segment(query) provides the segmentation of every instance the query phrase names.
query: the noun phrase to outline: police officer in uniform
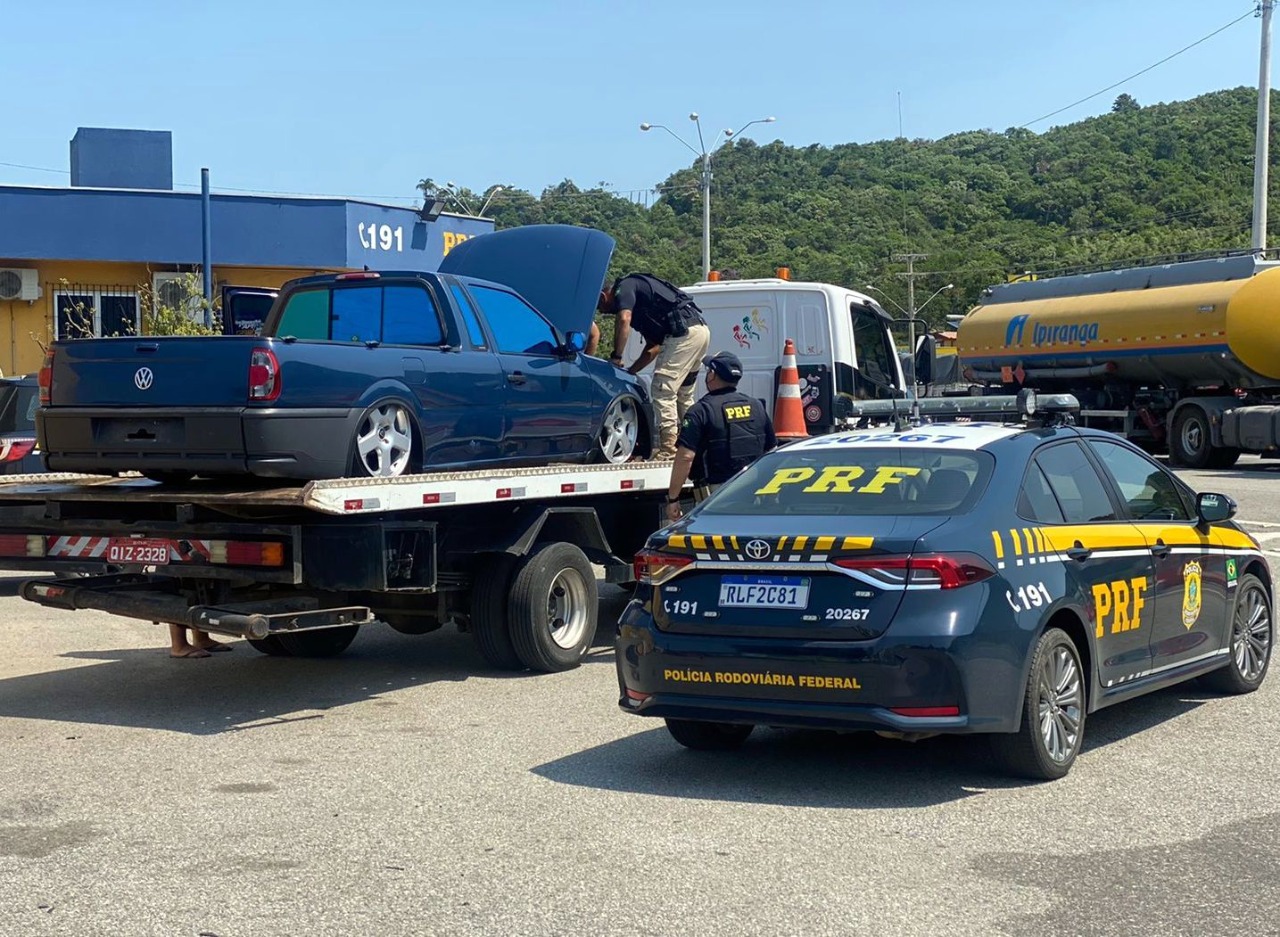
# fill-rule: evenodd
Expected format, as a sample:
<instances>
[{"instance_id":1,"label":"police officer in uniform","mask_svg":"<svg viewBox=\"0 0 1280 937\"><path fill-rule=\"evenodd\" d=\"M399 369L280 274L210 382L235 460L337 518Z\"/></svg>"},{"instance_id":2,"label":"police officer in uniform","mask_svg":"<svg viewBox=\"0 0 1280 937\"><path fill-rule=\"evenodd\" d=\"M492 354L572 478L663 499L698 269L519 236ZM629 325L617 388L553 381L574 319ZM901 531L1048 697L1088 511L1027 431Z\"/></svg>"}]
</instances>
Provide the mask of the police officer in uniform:
<instances>
[{"instance_id":1,"label":"police officer in uniform","mask_svg":"<svg viewBox=\"0 0 1280 937\"><path fill-rule=\"evenodd\" d=\"M682 423L667 498L667 516L670 521L681 517L680 494L686 479L693 478L695 500L699 502L744 467L775 447L777 442L773 426L763 402L738 392L737 385L743 374L743 366L737 356L727 351L705 358L707 393L687 413Z\"/></svg>"},{"instance_id":2,"label":"police officer in uniform","mask_svg":"<svg viewBox=\"0 0 1280 937\"><path fill-rule=\"evenodd\" d=\"M609 360L619 367L623 365L622 354L633 327L644 337L645 348L627 370L634 376L654 361L654 370L650 389L658 425L658 445L653 453L654 460L674 458L679 427L685 414L693 404L698 365L709 348L710 333L698 307L688 295L668 282L649 274L638 273L622 277L601 291L598 309L602 314L617 315L613 352Z\"/></svg>"}]
</instances>

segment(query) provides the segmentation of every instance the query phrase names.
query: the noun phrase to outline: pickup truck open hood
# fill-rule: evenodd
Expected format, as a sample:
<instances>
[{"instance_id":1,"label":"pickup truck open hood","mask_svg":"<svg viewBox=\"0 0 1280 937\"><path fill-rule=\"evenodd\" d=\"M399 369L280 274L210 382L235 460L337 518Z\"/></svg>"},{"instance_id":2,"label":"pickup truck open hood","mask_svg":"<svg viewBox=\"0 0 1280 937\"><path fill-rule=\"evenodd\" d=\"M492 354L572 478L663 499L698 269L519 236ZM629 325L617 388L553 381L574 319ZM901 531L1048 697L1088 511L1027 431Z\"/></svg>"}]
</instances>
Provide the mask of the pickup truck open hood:
<instances>
[{"instance_id":1,"label":"pickup truck open hood","mask_svg":"<svg viewBox=\"0 0 1280 937\"><path fill-rule=\"evenodd\" d=\"M587 332L594 317L599 294L605 279L615 243L611 237L595 229L565 225L528 225L473 237L454 246L441 262L438 272L488 280L511 287L539 310L563 334L572 331Z\"/></svg>"}]
</instances>

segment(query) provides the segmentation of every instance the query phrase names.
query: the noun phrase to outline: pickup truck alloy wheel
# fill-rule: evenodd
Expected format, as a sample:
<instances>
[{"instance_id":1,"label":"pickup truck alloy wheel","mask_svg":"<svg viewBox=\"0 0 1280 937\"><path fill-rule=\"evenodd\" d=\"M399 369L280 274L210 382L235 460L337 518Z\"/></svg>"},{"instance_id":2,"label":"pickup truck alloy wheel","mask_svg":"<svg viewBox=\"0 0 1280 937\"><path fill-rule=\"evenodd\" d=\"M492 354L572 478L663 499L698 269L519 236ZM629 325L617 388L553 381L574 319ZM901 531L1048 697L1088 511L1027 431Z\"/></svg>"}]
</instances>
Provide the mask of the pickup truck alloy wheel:
<instances>
[{"instance_id":1,"label":"pickup truck alloy wheel","mask_svg":"<svg viewBox=\"0 0 1280 937\"><path fill-rule=\"evenodd\" d=\"M1021 729L1016 734L995 734L991 738L994 754L1012 774L1040 780L1051 780L1066 776L1082 746L1086 716L1085 679L1079 653L1070 637L1062 629L1050 628L1040 638L1035 647L1023 702Z\"/></svg>"},{"instance_id":2,"label":"pickup truck alloy wheel","mask_svg":"<svg viewBox=\"0 0 1280 937\"><path fill-rule=\"evenodd\" d=\"M1226 666L1202 677L1202 683L1215 691L1233 694L1252 692L1261 685L1266 674L1273 644L1274 627L1271 600L1261 581L1252 574L1241 575L1236 591L1235 604L1231 620L1230 659Z\"/></svg>"},{"instance_id":3,"label":"pickup truck alloy wheel","mask_svg":"<svg viewBox=\"0 0 1280 937\"><path fill-rule=\"evenodd\" d=\"M512 579L508 604L511 638L517 655L530 669L546 672L564 671L576 667L588 651L595 634L598 593L593 570L585 554L574 544L559 542L541 544L520 563Z\"/></svg>"},{"instance_id":4,"label":"pickup truck alloy wheel","mask_svg":"<svg viewBox=\"0 0 1280 937\"><path fill-rule=\"evenodd\" d=\"M634 398L623 396L613 401L606 410L599 436L599 448L604 460L609 463L618 464L627 462L635 452L639 436L640 416L637 404Z\"/></svg>"},{"instance_id":5,"label":"pickup truck alloy wheel","mask_svg":"<svg viewBox=\"0 0 1280 937\"><path fill-rule=\"evenodd\" d=\"M394 402L377 403L365 413L357 427L355 440L356 458L365 475L375 477L396 477L406 473L412 456L413 444L413 423L406 408Z\"/></svg>"}]
</instances>

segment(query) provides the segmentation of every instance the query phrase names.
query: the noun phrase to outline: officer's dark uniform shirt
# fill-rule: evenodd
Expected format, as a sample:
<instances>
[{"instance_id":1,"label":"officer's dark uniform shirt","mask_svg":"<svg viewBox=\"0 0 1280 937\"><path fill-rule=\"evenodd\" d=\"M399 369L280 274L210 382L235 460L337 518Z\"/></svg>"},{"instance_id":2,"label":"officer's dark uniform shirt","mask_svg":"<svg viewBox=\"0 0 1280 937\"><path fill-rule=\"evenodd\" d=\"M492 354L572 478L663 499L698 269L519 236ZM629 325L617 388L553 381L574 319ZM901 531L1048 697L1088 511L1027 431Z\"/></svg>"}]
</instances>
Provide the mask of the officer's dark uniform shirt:
<instances>
[{"instance_id":1,"label":"officer's dark uniform shirt","mask_svg":"<svg viewBox=\"0 0 1280 937\"><path fill-rule=\"evenodd\" d=\"M705 394L685 415L677 440L677 446L695 451L695 458L690 477L695 484L722 484L742 468L776 446L776 436L763 402L739 392L736 388L722 388Z\"/></svg>"},{"instance_id":2,"label":"officer's dark uniform shirt","mask_svg":"<svg viewBox=\"0 0 1280 937\"><path fill-rule=\"evenodd\" d=\"M689 326L703 322L697 306L687 294L661 279L645 274L632 274L619 279L613 286L617 310L632 309L631 324L644 338L647 345L660 345L669 337L687 334Z\"/></svg>"}]
</instances>

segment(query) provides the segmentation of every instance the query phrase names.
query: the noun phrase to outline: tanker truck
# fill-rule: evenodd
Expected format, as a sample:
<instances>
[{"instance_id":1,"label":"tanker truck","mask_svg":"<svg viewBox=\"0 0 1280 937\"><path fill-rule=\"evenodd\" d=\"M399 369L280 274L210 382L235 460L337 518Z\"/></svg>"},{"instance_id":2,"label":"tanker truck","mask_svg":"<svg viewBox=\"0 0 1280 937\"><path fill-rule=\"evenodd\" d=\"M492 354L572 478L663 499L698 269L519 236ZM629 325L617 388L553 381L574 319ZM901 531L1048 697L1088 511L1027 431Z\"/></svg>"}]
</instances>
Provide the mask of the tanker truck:
<instances>
[{"instance_id":1,"label":"tanker truck","mask_svg":"<svg viewBox=\"0 0 1280 937\"><path fill-rule=\"evenodd\" d=\"M1251 253L1156 266L1128 268L992 286L958 325L957 344L964 377L986 392L1012 394L1025 387L1048 393L1071 393L1081 402L1078 422L1116 432L1153 451L1167 451L1174 462L1194 468L1229 468L1243 451L1280 458L1280 263Z\"/></svg>"}]
</instances>

